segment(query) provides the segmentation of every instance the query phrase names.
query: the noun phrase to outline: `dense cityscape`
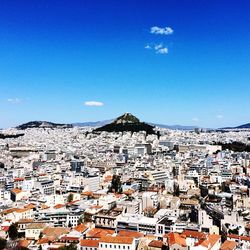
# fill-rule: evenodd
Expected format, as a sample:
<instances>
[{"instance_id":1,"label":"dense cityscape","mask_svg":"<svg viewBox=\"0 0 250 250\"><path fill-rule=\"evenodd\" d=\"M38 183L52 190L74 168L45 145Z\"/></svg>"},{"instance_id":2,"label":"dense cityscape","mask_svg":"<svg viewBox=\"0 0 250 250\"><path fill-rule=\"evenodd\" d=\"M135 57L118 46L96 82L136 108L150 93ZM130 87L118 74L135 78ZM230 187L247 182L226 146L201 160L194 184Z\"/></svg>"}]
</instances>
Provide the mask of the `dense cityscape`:
<instances>
[{"instance_id":1,"label":"dense cityscape","mask_svg":"<svg viewBox=\"0 0 250 250\"><path fill-rule=\"evenodd\" d=\"M48 123L40 123L33 128L30 124L23 129L17 128L3 129L1 133L4 138L0 139L0 227L1 247L24 249L69 249L88 250L123 249L127 250L194 249L250 249L250 183L249 179L250 167L250 152L236 152L222 148L221 144L229 144L235 142L249 144L250 133L249 129L233 130L174 130L157 127L152 128L155 133L149 134L142 130L135 132L142 123L131 114L125 114L115 119L110 125L115 130L124 126L128 131L108 132L101 128L52 125Z\"/></svg>"},{"instance_id":2,"label":"dense cityscape","mask_svg":"<svg viewBox=\"0 0 250 250\"><path fill-rule=\"evenodd\" d=\"M0 250L250 250L250 14L250 0L143 0L0 0Z\"/></svg>"}]
</instances>

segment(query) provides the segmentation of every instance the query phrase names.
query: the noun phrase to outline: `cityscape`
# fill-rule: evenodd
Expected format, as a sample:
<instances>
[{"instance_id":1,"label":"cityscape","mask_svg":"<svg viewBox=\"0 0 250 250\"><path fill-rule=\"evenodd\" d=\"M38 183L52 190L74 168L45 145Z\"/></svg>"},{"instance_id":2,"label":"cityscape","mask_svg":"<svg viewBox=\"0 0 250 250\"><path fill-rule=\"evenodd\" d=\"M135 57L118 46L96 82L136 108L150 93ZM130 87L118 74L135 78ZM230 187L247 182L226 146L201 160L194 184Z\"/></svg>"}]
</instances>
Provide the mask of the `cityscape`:
<instances>
[{"instance_id":1,"label":"cityscape","mask_svg":"<svg viewBox=\"0 0 250 250\"><path fill-rule=\"evenodd\" d=\"M2 0L0 7L0 250L243 250L250 250L250 118L249 113L250 95L250 4L248 0L236 1L191 0L187 1L158 0L154 1L128 0L124 1L108 0L35 0Z\"/></svg>"}]
</instances>

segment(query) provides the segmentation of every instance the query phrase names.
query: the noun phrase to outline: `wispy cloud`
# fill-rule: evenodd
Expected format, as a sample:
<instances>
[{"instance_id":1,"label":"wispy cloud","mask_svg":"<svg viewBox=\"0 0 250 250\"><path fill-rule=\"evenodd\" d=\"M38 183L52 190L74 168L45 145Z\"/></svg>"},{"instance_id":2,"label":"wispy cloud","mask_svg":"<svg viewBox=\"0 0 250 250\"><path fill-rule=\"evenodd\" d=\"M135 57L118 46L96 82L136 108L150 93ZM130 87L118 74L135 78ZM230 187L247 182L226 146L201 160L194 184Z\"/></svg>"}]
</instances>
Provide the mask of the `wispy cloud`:
<instances>
[{"instance_id":1,"label":"wispy cloud","mask_svg":"<svg viewBox=\"0 0 250 250\"><path fill-rule=\"evenodd\" d=\"M104 103L103 102L95 101L87 101L83 104L86 106L92 106L99 107L104 105Z\"/></svg>"},{"instance_id":2,"label":"wispy cloud","mask_svg":"<svg viewBox=\"0 0 250 250\"><path fill-rule=\"evenodd\" d=\"M222 119L223 117L223 115L219 114L215 117L218 119Z\"/></svg>"},{"instance_id":3,"label":"wispy cloud","mask_svg":"<svg viewBox=\"0 0 250 250\"><path fill-rule=\"evenodd\" d=\"M19 98L8 98L7 101L12 104L19 104L23 102L23 99Z\"/></svg>"},{"instance_id":4,"label":"wispy cloud","mask_svg":"<svg viewBox=\"0 0 250 250\"><path fill-rule=\"evenodd\" d=\"M163 27L153 26L152 28L151 26L150 33L154 34L165 35L169 35L173 34L174 30L170 27Z\"/></svg>"},{"instance_id":5,"label":"wispy cloud","mask_svg":"<svg viewBox=\"0 0 250 250\"><path fill-rule=\"evenodd\" d=\"M191 119L193 120L191 121L198 122L199 120L199 118L195 117Z\"/></svg>"},{"instance_id":6,"label":"wispy cloud","mask_svg":"<svg viewBox=\"0 0 250 250\"><path fill-rule=\"evenodd\" d=\"M168 48L166 47L162 48L161 48L157 50L156 51L157 54L168 54Z\"/></svg>"},{"instance_id":7,"label":"wispy cloud","mask_svg":"<svg viewBox=\"0 0 250 250\"><path fill-rule=\"evenodd\" d=\"M148 45L150 44L148 44L143 48L148 49L153 49L151 50L155 51L156 54L167 54L168 52L168 48L166 47L161 43L157 44Z\"/></svg>"},{"instance_id":8,"label":"wispy cloud","mask_svg":"<svg viewBox=\"0 0 250 250\"><path fill-rule=\"evenodd\" d=\"M158 50L164 46L161 44L156 44L154 48L156 50Z\"/></svg>"}]
</instances>

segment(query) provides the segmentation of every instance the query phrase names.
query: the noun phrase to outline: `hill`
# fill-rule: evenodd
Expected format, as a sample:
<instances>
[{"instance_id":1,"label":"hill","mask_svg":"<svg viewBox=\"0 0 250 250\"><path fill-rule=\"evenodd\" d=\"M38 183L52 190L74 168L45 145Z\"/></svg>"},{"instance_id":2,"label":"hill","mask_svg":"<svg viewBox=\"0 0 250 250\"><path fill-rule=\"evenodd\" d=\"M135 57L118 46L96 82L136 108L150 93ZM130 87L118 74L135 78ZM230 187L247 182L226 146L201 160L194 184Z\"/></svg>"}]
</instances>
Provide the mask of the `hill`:
<instances>
[{"instance_id":1,"label":"hill","mask_svg":"<svg viewBox=\"0 0 250 250\"><path fill-rule=\"evenodd\" d=\"M136 117L134 116L130 113L125 113L124 115L120 116L117 118L112 122L96 129L95 128L94 132L99 132L103 131L110 132L121 132L128 131L135 132L144 131L148 134L155 134L154 128L155 127L143 122L142 122Z\"/></svg>"},{"instance_id":2,"label":"hill","mask_svg":"<svg viewBox=\"0 0 250 250\"><path fill-rule=\"evenodd\" d=\"M250 123L248 123L234 127L226 127L220 129L250 129Z\"/></svg>"},{"instance_id":3,"label":"hill","mask_svg":"<svg viewBox=\"0 0 250 250\"><path fill-rule=\"evenodd\" d=\"M30 121L32 122L28 122L20 125L15 128L23 130L30 128L70 128L74 127L70 124L61 124L55 123L44 121Z\"/></svg>"}]
</instances>

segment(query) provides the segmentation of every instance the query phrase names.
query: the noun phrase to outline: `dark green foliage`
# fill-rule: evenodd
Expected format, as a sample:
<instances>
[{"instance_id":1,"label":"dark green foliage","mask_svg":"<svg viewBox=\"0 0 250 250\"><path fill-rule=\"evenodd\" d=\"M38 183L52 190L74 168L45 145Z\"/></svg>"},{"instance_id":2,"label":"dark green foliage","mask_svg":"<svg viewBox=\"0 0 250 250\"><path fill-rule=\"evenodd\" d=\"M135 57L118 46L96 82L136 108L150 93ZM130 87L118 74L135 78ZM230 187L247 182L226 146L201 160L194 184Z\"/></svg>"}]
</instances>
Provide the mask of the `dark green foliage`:
<instances>
[{"instance_id":1,"label":"dark green foliage","mask_svg":"<svg viewBox=\"0 0 250 250\"><path fill-rule=\"evenodd\" d=\"M72 193L70 193L67 198L67 202L69 203L73 201L73 197L74 197Z\"/></svg>"},{"instance_id":2,"label":"dark green foliage","mask_svg":"<svg viewBox=\"0 0 250 250\"><path fill-rule=\"evenodd\" d=\"M5 249L7 244L7 241L5 239L1 238L0 239L0 250Z\"/></svg>"},{"instance_id":3,"label":"dark green foliage","mask_svg":"<svg viewBox=\"0 0 250 250\"><path fill-rule=\"evenodd\" d=\"M17 138L24 135L24 133L16 134L10 135L12 134L2 134L1 132L0 137L0 139L13 138Z\"/></svg>"},{"instance_id":4,"label":"dark green foliage","mask_svg":"<svg viewBox=\"0 0 250 250\"><path fill-rule=\"evenodd\" d=\"M177 196L177 198L180 194L179 186L178 183L175 182L174 185L174 194L173 192L174 196Z\"/></svg>"},{"instance_id":5,"label":"dark green foliage","mask_svg":"<svg viewBox=\"0 0 250 250\"><path fill-rule=\"evenodd\" d=\"M121 193L122 192L121 187L122 183L121 182L121 176L117 175L113 175L111 184L110 189L111 192L117 192Z\"/></svg>"},{"instance_id":6,"label":"dark green foliage","mask_svg":"<svg viewBox=\"0 0 250 250\"><path fill-rule=\"evenodd\" d=\"M145 123L132 124L128 123L122 124L115 124L111 123L111 124L106 125L102 127L96 129L95 131L97 132L101 131L112 132L126 132L124 131L137 132L144 131L148 134L155 134L154 127Z\"/></svg>"},{"instance_id":7,"label":"dark green foliage","mask_svg":"<svg viewBox=\"0 0 250 250\"><path fill-rule=\"evenodd\" d=\"M235 141L236 142L228 143L219 143L217 144L222 146L222 150L226 150L226 149L236 152L242 152L247 151L245 152L250 152L250 145L247 145L243 143Z\"/></svg>"},{"instance_id":8,"label":"dark green foliage","mask_svg":"<svg viewBox=\"0 0 250 250\"><path fill-rule=\"evenodd\" d=\"M125 114L119 117L113 122L109 124L103 126L94 130L94 132L106 131L109 132L122 132L129 131L133 133L134 132L144 131L148 134L155 134L154 127L150 125L143 122L140 122L140 120L131 114L129 113L125 113Z\"/></svg>"},{"instance_id":9,"label":"dark green foliage","mask_svg":"<svg viewBox=\"0 0 250 250\"><path fill-rule=\"evenodd\" d=\"M85 212L84 215L84 219L83 217L84 222L92 222L92 215L88 213Z\"/></svg>"},{"instance_id":10,"label":"dark green foliage","mask_svg":"<svg viewBox=\"0 0 250 250\"><path fill-rule=\"evenodd\" d=\"M77 246L74 244L69 244L71 245L66 245L62 247L58 248L61 250L77 250Z\"/></svg>"},{"instance_id":11,"label":"dark green foliage","mask_svg":"<svg viewBox=\"0 0 250 250\"><path fill-rule=\"evenodd\" d=\"M13 240L14 240L18 238L18 233L17 224L15 224L17 223L13 224L9 227L8 234L10 239Z\"/></svg>"}]
</instances>

